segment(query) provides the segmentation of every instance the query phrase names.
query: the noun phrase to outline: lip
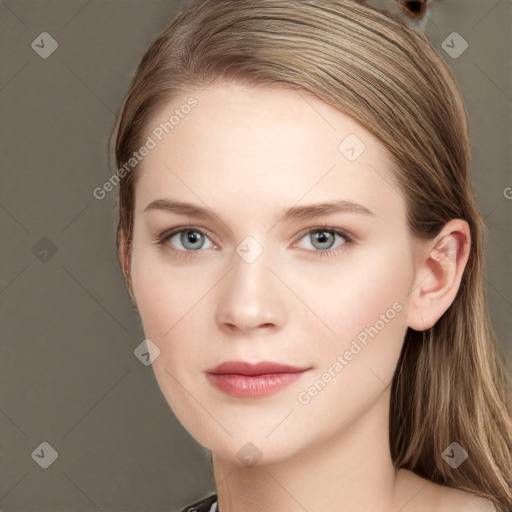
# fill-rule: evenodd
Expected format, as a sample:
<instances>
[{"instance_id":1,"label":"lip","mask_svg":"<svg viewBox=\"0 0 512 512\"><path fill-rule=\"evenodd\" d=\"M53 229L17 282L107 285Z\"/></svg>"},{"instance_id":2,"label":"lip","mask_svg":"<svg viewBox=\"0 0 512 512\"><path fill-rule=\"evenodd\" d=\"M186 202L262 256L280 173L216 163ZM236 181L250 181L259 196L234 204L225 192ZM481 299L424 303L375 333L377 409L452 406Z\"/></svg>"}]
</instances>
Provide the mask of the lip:
<instances>
[{"instance_id":1,"label":"lip","mask_svg":"<svg viewBox=\"0 0 512 512\"><path fill-rule=\"evenodd\" d=\"M214 386L228 395L236 397L241 397L258 398L272 395L280 391L301 377L301 375L310 368L302 368L274 362L266 361L255 363L251 363L243 361L227 361L207 371L206 374L207 380Z\"/></svg>"},{"instance_id":2,"label":"lip","mask_svg":"<svg viewBox=\"0 0 512 512\"><path fill-rule=\"evenodd\" d=\"M257 363L253 363L242 361L227 361L207 371L208 373L217 374L233 374L249 376L254 376L270 374L291 373L298 373L304 371L309 368L302 368L284 364L268 361L264 361Z\"/></svg>"}]
</instances>

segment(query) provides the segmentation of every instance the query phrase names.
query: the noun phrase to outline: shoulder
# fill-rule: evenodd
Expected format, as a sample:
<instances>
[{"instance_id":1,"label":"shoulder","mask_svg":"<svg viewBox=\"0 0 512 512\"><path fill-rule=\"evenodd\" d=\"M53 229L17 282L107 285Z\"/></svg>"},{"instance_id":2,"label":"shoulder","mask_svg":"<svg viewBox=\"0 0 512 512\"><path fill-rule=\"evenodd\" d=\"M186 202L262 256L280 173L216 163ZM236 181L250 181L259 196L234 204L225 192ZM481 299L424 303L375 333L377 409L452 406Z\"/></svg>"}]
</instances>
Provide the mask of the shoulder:
<instances>
[{"instance_id":1,"label":"shoulder","mask_svg":"<svg viewBox=\"0 0 512 512\"><path fill-rule=\"evenodd\" d=\"M491 501L473 494L460 490L448 488L444 488L440 491L439 512L447 512L451 511L456 512L496 512L496 508Z\"/></svg>"},{"instance_id":2,"label":"shoulder","mask_svg":"<svg viewBox=\"0 0 512 512\"><path fill-rule=\"evenodd\" d=\"M217 494L212 494L207 497L193 503L184 508L181 512L216 512L216 507L211 508L217 501Z\"/></svg>"},{"instance_id":3,"label":"shoulder","mask_svg":"<svg viewBox=\"0 0 512 512\"><path fill-rule=\"evenodd\" d=\"M473 494L460 490L437 484L427 479L421 477L410 471L403 469L399 471L397 481L398 485L396 497L397 497L397 504L403 507L403 512L496 512L496 508L491 501Z\"/></svg>"}]
</instances>

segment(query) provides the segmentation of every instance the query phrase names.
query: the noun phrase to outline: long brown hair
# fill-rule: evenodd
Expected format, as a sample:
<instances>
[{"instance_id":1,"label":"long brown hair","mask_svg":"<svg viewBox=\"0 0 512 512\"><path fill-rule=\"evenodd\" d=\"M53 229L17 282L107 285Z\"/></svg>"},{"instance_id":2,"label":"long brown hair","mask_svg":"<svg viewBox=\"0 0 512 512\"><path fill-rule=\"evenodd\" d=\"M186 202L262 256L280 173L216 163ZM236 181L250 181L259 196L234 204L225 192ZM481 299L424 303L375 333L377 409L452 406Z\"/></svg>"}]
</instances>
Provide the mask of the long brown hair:
<instances>
[{"instance_id":1,"label":"long brown hair","mask_svg":"<svg viewBox=\"0 0 512 512\"><path fill-rule=\"evenodd\" d=\"M408 329L392 383L390 413L390 445L395 467L408 469L432 481L488 498L502 511L512 506L512 425L509 386L485 301L483 282L484 265L483 240L485 226L472 195L469 171L470 144L465 107L452 73L425 36L410 29L399 18L350 0L205 0L184 11L152 44L141 61L123 107L111 142L117 169L121 168L141 146L153 114L176 96L222 79L260 86L288 87L307 92L355 119L382 142L394 159L394 178L406 201L409 235L425 240L435 237L447 221L457 218L468 221L471 237L471 251L458 292L451 306L430 330L423 332ZM119 180L119 203L118 248L129 262L133 225L134 184L138 173L136 165ZM443 451L456 440L470 456L460 466L453 470L442 458ZM129 264L122 267L131 294Z\"/></svg>"}]
</instances>

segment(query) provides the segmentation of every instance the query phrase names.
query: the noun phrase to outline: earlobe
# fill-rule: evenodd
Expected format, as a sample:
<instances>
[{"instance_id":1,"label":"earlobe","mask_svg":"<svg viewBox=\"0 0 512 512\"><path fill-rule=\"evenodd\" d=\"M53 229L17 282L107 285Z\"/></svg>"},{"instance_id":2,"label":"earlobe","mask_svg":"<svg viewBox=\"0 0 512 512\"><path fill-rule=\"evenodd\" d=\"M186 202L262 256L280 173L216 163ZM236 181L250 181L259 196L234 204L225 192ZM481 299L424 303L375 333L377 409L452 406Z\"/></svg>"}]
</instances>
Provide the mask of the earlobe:
<instances>
[{"instance_id":1,"label":"earlobe","mask_svg":"<svg viewBox=\"0 0 512 512\"><path fill-rule=\"evenodd\" d=\"M465 267L468 261L471 244L470 228L467 222L460 219L453 219L446 224L438 235L432 240L425 242L416 262L416 278L409 294L408 326L417 331L423 331L433 326L449 307L455 298L459 289Z\"/></svg>"}]
</instances>

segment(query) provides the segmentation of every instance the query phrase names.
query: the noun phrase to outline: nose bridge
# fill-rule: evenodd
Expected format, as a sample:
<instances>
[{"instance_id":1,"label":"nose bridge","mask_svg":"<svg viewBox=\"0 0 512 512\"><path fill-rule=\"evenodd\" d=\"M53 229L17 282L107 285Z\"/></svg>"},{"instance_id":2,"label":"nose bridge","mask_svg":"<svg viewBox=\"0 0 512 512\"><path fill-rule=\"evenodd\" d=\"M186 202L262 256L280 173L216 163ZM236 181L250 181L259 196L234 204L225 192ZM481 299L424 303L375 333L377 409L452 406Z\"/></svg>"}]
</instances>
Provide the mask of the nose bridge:
<instances>
[{"instance_id":1,"label":"nose bridge","mask_svg":"<svg viewBox=\"0 0 512 512\"><path fill-rule=\"evenodd\" d=\"M265 250L261 244L251 237L247 237L237 247L233 257L234 267L223 284L217 305L216 318L219 325L228 326L232 329L235 327L244 332L260 327L279 327L285 322L285 310L284 299L277 280L271 271L267 268L269 252Z\"/></svg>"}]
</instances>

